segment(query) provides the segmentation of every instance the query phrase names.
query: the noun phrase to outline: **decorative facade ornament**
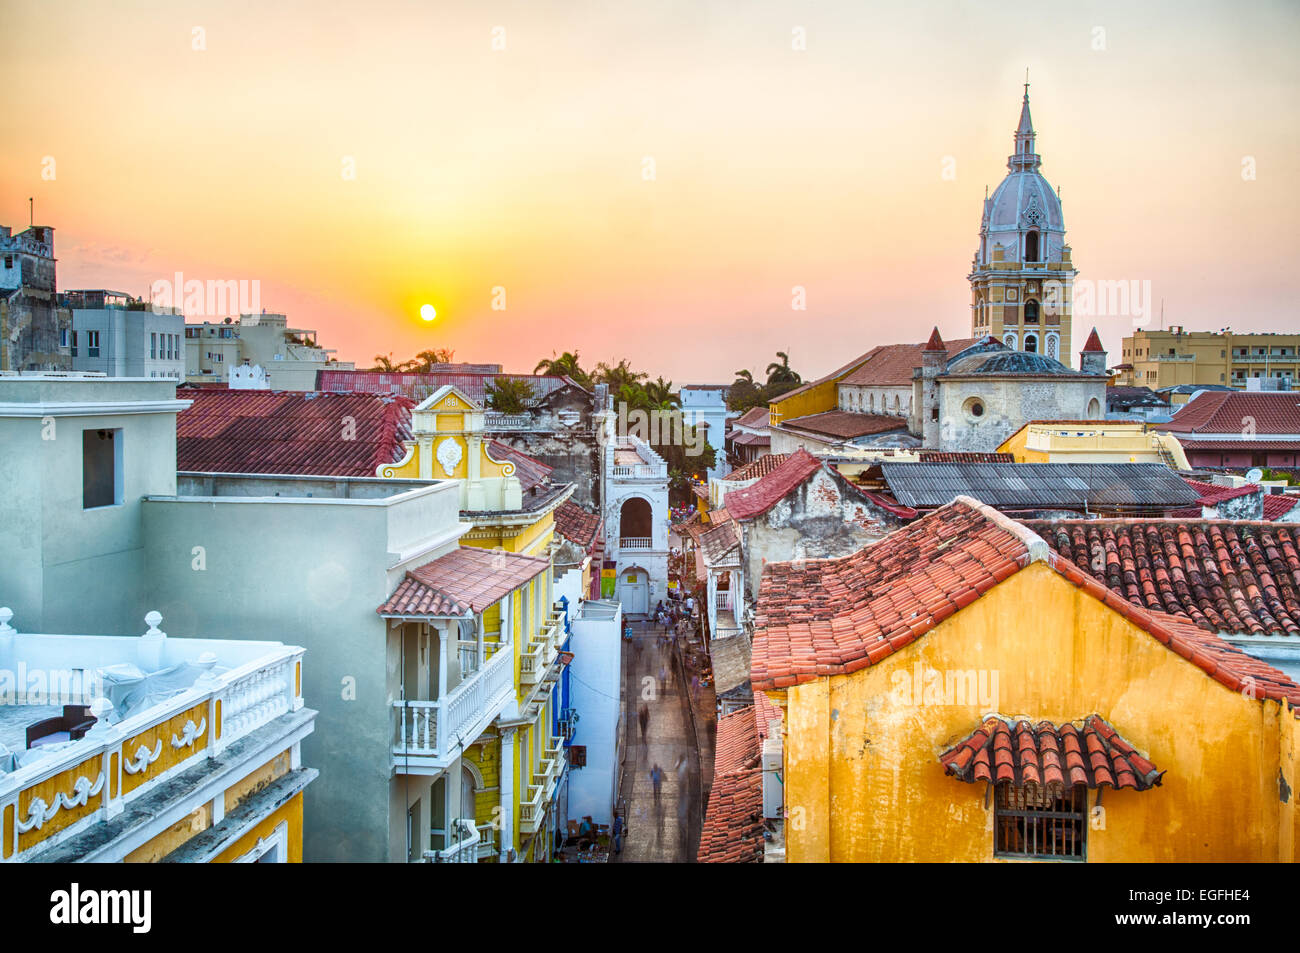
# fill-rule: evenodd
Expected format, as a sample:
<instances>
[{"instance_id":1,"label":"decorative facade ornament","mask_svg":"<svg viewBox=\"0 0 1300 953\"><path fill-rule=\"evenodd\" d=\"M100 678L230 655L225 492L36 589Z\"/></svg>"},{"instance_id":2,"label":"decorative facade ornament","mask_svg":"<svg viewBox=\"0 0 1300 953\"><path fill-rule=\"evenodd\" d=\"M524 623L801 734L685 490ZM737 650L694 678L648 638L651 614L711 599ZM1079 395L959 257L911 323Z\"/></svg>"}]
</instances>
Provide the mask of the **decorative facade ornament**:
<instances>
[{"instance_id":1,"label":"decorative facade ornament","mask_svg":"<svg viewBox=\"0 0 1300 953\"><path fill-rule=\"evenodd\" d=\"M1041 226L1044 220L1044 215L1037 202L1037 198L1036 194L1031 194L1029 202L1021 216L1022 227L1035 228Z\"/></svg>"},{"instance_id":2,"label":"decorative facade ornament","mask_svg":"<svg viewBox=\"0 0 1300 953\"><path fill-rule=\"evenodd\" d=\"M439 443L436 453L437 460L443 468L447 477L452 477L463 456L463 452L459 444L453 438L447 437Z\"/></svg>"},{"instance_id":3,"label":"decorative facade ornament","mask_svg":"<svg viewBox=\"0 0 1300 953\"><path fill-rule=\"evenodd\" d=\"M73 809L87 804L90 797L97 795L103 787L105 774L102 770L93 784L84 776L78 778L70 795L58 791L53 805L47 805L43 799L36 797L30 802L26 819L16 820L17 833L25 833L33 829L39 829L54 818L61 809Z\"/></svg>"},{"instance_id":4,"label":"decorative facade ornament","mask_svg":"<svg viewBox=\"0 0 1300 953\"><path fill-rule=\"evenodd\" d=\"M136 774L143 771L160 757L162 750L162 740L158 739L155 747L151 753L147 745L140 745L135 754L134 760L123 757L123 767L129 774Z\"/></svg>"},{"instance_id":5,"label":"decorative facade ornament","mask_svg":"<svg viewBox=\"0 0 1300 953\"><path fill-rule=\"evenodd\" d=\"M202 717L197 727L193 720L186 720L180 739L174 733L170 742L174 748L190 747L206 733L206 718Z\"/></svg>"}]
</instances>

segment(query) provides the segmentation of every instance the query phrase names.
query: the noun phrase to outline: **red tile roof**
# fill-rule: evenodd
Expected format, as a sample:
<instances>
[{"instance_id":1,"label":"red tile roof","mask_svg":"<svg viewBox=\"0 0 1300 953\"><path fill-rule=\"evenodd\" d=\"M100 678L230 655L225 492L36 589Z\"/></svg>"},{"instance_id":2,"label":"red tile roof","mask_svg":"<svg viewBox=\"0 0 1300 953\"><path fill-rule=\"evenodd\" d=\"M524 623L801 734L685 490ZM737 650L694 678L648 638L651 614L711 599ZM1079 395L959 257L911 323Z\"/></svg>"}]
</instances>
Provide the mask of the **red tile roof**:
<instances>
[{"instance_id":1,"label":"red tile roof","mask_svg":"<svg viewBox=\"0 0 1300 953\"><path fill-rule=\"evenodd\" d=\"M479 613L546 570L550 566L549 558L471 547L460 547L413 570L409 570L387 601L375 610L383 616L463 616L471 612Z\"/></svg>"},{"instance_id":2,"label":"red tile roof","mask_svg":"<svg viewBox=\"0 0 1300 953\"><path fill-rule=\"evenodd\" d=\"M716 737L714 774L697 853L697 861L703 863L731 863L762 862L764 853L764 834L762 803L762 779L759 735L754 706L747 706L718 719Z\"/></svg>"},{"instance_id":3,"label":"red tile roof","mask_svg":"<svg viewBox=\"0 0 1300 953\"><path fill-rule=\"evenodd\" d=\"M738 520L750 519L764 513L822 466L821 462L801 447L766 475L750 486L729 492L725 499L727 509L731 517Z\"/></svg>"},{"instance_id":4,"label":"red tile roof","mask_svg":"<svg viewBox=\"0 0 1300 953\"><path fill-rule=\"evenodd\" d=\"M1060 555L1099 582L1136 605L1182 617L1208 631L1235 634L1300 635L1300 525L1211 520L1100 520L1025 521L1025 525L1037 533Z\"/></svg>"},{"instance_id":5,"label":"red tile roof","mask_svg":"<svg viewBox=\"0 0 1300 953\"><path fill-rule=\"evenodd\" d=\"M1009 452L968 452L928 450L922 449L917 451L920 461L929 463L1015 463L1014 454Z\"/></svg>"},{"instance_id":6,"label":"red tile roof","mask_svg":"<svg viewBox=\"0 0 1300 953\"><path fill-rule=\"evenodd\" d=\"M177 470L186 471L374 477L378 466L400 460L405 451L400 441L410 438L410 413L414 402L402 396L254 390L186 389L178 393L194 403L179 413L177 421Z\"/></svg>"},{"instance_id":7,"label":"red tile roof","mask_svg":"<svg viewBox=\"0 0 1300 953\"><path fill-rule=\"evenodd\" d=\"M771 701L764 691L754 691L756 723L761 747L761 742L767 739L772 729L771 724L773 720L780 721L783 717L781 709ZM775 730L779 732L779 727Z\"/></svg>"},{"instance_id":8,"label":"red tile roof","mask_svg":"<svg viewBox=\"0 0 1300 953\"><path fill-rule=\"evenodd\" d=\"M850 556L799 563L768 563L760 583L750 679L755 690L781 689L824 677L855 672L888 657L1032 562L1040 561L1236 692L1246 688L1258 698L1286 699L1300 705L1300 687L1282 673L1186 620L1135 605L1053 551L1031 529L965 496Z\"/></svg>"},{"instance_id":9,"label":"red tile roof","mask_svg":"<svg viewBox=\"0 0 1300 953\"><path fill-rule=\"evenodd\" d=\"M1205 392L1182 407L1169 422L1154 425L1156 429L1177 433L1238 435L1250 432L1257 434L1300 434L1300 394L1292 392Z\"/></svg>"},{"instance_id":10,"label":"red tile roof","mask_svg":"<svg viewBox=\"0 0 1300 953\"><path fill-rule=\"evenodd\" d=\"M1228 487L1184 477L1185 482L1200 494L1198 502L1201 506L1212 506L1225 501L1261 492L1261 486L1248 483L1238 487Z\"/></svg>"},{"instance_id":11,"label":"red tile roof","mask_svg":"<svg viewBox=\"0 0 1300 953\"><path fill-rule=\"evenodd\" d=\"M1252 451L1291 451L1300 452L1300 439L1284 440L1267 440L1263 439L1241 440L1196 440L1179 436L1179 442L1185 451L1226 451L1231 452Z\"/></svg>"},{"instance_id":12,"label":"red tile roof","mask_svg":"<svg viewBox=\"0 0 1300 953\"><path fill-rule=\"evenodd\" d=\"M849 439L899 430L907 428L907 419L902 417L834 410L781 421L780 426L843 439Z\"/></svg>"},{"instance_id":13,"label":"red tile roof","mask_svg":"<svg viewBox=\"0 0 1300 953\"><path fill-rule=\"evenodd\" d=\"M730 481L739 481L762 478L790 457L790 454L767 454L733 471L722 479Z\"/></svg>"},{"instance_id":14,"label":"red tile roof","mask_svg":"<svg viewBox=\"0 0 1300 953\"><path fill-rule=\"evenodd\" d=\"M1032 724L1025 719L1012 723L998 716L989 716L972 734L939 757L947 774L969 783L988 782L1061 789L1081 784L1089 788L1129 788L1142 791L1161 784L1163 774L1097 714L1084 718L1081 728L1067 722L1059 726L1045 720Z\"/></svg>"},{"instance_id":15,"label":"red tile roof","mask_svg":"<svg viewBox=\"0 0 1300 953\"><path fill-rule=\"evenodd\" d=\"M937 326L932 329L932 333L924 347L925 351L935 351L946 350L944 342L940 335Z\"/></svg>"},{"instance_id":16,"label":"red tile roof","mask_svg":"<svg viewBox=\"0 0 1300 953\"><path fill-rule=\"evenodd\" d=\"M596 540L602 525L601 517L588 512L571 500L568 500L555 509L554 516L556 532L585 550L589 548Z\"/></svg>"},{"instance_id":17,"label":"red tile roof","mask_svg":"<svg viewBox=\"0 0 1300 953\"><path fill-rule=\"evenodd\" d=\"M699 545L704 554L706 563L717 563L739 548L739 537L736 530L736 524L729 520L720 523L701 535L699 539Z\"/></svg>"},{"instance_id":18,"label":"red tile roof","mask_svg":"<svg viewBox=\"0 0 1300 953\"><path fill-rule=\"evenodd\" d=\"M1098 333L1094 326L1082 350L1085 352L1099 352L1104 350L1100 341Z\"/></svg>"},{"instance_id":19,"label":"red tile roof","mask_svg":"<svg viewBox=\"0 0 1300 953\"><path fill-rule=\"evenodd\" d=\"M524 493L547 482L554 468L543 463L519 451L500 440L490 439L487 445L487 452L489 457L499 462L507 462L514 465L516 478L520 481Z\"/></svg>"},{"instance_id":20,"label":"red tile roof","mask_svg":"<svg viewBox=\"0 0 1300 953\"><path fill-rule=\"evenodd\" d=\"M1263 501L1264 515L1265 521L1274 521L1282 519L1300 502L1300 497L1292 495L1276 494L1266 494Z\"/></svg>"},{"instance_id":21,"label":"red tile roof","mask_svg":"<svg viewBox=\"0 0 1300 953\"><path fill-rule=\"evenodd\" d=\"M895 344L879 346L869 353L865 362L842 379L840 383L848 385L871 386L911 387L913 370L922 366L922 355L929 344ZM946 351L948 359L976 343L978 339L956 339L946 342L940 341L940 347Z\"/></svg>"},{"instance_id":22,"label":"red tile roof","mask_svg":"<svg viewBox=\"0 0 1300 953\"><path fill-rule=\"evenodd\" d=\"M771 441L770 435L766 433L738 433L732 439L733 445L738 445L748 447L756 447L771 446Z\"/></svg>"},{"instance_id":23,"label":"red tile roof","mask_svg":"<svg viewBox=\"0 0 1300 953\"><path fill-rule=\"evenodd\" d=\"M742 426L754 429L766 428L769 424L770 416L769 408L765 405L752 407L732 422L734 426Z\"/></svg>"}]
</instances>

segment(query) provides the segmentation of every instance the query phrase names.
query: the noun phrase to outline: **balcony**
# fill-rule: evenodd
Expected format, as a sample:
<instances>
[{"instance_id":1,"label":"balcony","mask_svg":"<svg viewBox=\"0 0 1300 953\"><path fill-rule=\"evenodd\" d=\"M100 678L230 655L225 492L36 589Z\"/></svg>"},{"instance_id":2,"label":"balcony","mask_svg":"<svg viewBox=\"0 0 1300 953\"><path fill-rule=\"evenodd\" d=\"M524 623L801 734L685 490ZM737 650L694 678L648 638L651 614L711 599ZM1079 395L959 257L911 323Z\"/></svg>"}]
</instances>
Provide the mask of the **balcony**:
<instances>
[{"instance_id":1,"label":"balcony","mask_svg":"<svg viewBox=\"0 0 1300 953\"><path fill-rule=\"evenodd\" d=\"M459 752L462 740L467 743L480 734L500 712L513 692L513 653L505 646L493 654L479 670L471 674L442 700L400 700L393 703L397 724L393 749L393 766L400 774L437 774L448 766Z\"/></svg>"},{"instance_id":2,"label":"balcony","mask_svg":"<svg viewBox=\"0 0 1300 953\"><path fill-rule=\"evenodd\" d=\"M0 819L6 819L0 860L20 861L56 845L83 837L92 850L115 836L106 823L129 809L152 813L148 801L178 776L222 755L230 745L259 731L283 716L304 709L301 695L303 648L274 643L238 640L170 639L156 629L162 618L151 612L146 637L19 634L7 624L13 613L0 608L0 670L66 672L71 680L50 695L59 703L108 704L98 672L108 665L130 663L152 673L185 663L209 669L186 687L153 704L122 708L119 722L98 721L87 733L0 775ZM22 752L24 728L50 714L51 706L23 700L3 706L0 729L16 729L18 738L4 737L5 748Z\"/></svg>"},{"instance_id":3,"label":"balcony","mask_svg":"<svg viewBox=\"0 0 1300 953\"><path fill-rule=\"evenodd\" d=\"M629 550L649 550L653 549L653 537L634 537L624 536L619 538L618 543L620 549Z\"/></svg>"},{"instance_id":4,"label":"balcony","mask_svg":"<svg viewBox=\"0 0 1300 953\"><path fill-rule=\"evenodd\" d=\"M553 612L547 621L530 642L527 649L521 656L520 679L522 685L532 687L546 680L562 639L562 617Z\"/></svg>"},{"instance_id":5,"label":"balcony","mask_svg":"<svg viewBox=\"0 0 1300 953\"><path fill-rule=\"evenodd\" d=\"M667 478L667 468L665 464L640 464L636 465L617 465L612 468L611 474L615 479L632 480L663 480Z\"/></svg>"},{"instance_id":6,"label":"balcony","mask_svg":"<svg viewBox=\"0 0 1300 953\"><path fill-rule=\"evenodd\" d=\"M510 414L491 412L486 412L484 416L484 429L490 431L515 431L532 429L535 420L530 414Z\"/></svg>"},{"instance_id":7,"label":"balcony","mask_svg":"<svg viewBox=\"0 0 1300 953\"><path fill-rule=\"evenodd\" d=\"M545 756L537 767L533 783L528 785L528 800L520 804L520 828L523 833L531 835L539 831L545 817L547 806L554 795L556 786L563 771L565 756L561 739L552 736L545 749Z\"/></svg>"},{"instance_id":8,"label":"balcony","mask_svg":"<svg viewBox=\"0 0 1300 953\"><path fill-rule=\"evenodd\" d=\"M472 819L458 818L452 821L450 841L444 849L424 851L425 862L436 863L477 863L480 856L479 847L481 843L482 832Z\"/></svg>"}]
</instances>

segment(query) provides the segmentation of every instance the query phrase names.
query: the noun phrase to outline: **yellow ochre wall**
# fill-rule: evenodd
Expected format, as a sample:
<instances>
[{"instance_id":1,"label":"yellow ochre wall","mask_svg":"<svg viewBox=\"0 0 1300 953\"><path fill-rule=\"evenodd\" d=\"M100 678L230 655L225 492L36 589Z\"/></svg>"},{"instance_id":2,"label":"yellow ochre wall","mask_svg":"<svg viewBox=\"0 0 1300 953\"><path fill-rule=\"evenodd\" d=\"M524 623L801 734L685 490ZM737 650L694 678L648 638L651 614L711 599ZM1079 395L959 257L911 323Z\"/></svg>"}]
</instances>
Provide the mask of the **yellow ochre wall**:
<instances>
[{"instance_id":1,"label":"yellow ochre wall","mask_svg":"<svg viewBox=\"0 0 1300 953\"><path fill-rule=\"evenodd\" d=\"M1096 862L1151 861L1291 861L1295 858L1297 718L1276 702L1253 700L1223 685L1040 562L1018 572L908 646L864 670L792 687L786 693L785 779L787 856L791 862L993 861L992 808L985 810L985 784L966 784L946 775L938 757L976 728L986 713L980 704L907 706L895 695L896 671L911 684L916 663L943 672L985 669L999 673L995 709L1002 715L1062 723L1098 713L1165 774L1162 785L1144 792L1105 790L1103 800L1105 829L1087 832L1087 860ZM1279 793L1279 772L1293 792L1284 804Z\"/></svg>"},{"instance_id":2,"label":"yellow ochre wall","mask_svg":"<svg viewBox=\"0 0 1300 953\"><path fill-rule=\"evenodd\" d=\"M1012 453L1016 463L1043 463L1048 462L1048 455L1040 451L1026 449L1027 438L1029 434L1029 426L1024 426L1011 435L997 448L997 452Z\"/></svg>"},{"instance_id":3,"label":"yellow ochre wall","mask_svg":"<svg viewBox=\"0 0 1300 953\"><path fill-rule=\"evenodd\" d=\"M302 863L302 838L303 794L300 792L264 819L229 848L213 859L213 863L230 863L254 848L260 838L268 837L282 821L288 820L288 863Z\"/></svg>"}]
</instances>

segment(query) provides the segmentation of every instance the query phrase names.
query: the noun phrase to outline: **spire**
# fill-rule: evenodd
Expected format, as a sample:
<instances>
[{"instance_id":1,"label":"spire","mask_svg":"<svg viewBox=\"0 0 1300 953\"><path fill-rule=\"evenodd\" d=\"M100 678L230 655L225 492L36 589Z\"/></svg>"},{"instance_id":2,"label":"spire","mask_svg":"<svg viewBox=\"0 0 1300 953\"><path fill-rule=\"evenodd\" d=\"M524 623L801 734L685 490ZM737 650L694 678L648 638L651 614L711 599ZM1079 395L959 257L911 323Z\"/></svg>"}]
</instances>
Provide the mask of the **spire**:
<instances>
[{"instance_id":1,"label":"spire","mask_svg":"<svg viewBox=\"0 0 1300 953\"><path fill-rule=\"evenodd\" d=\"M1083 348L1083 352L1103 352L1104 350L1100 341L1098 333L1094 326Z\"/></svg>"},{"instance_id":2,"label":"spire","mask_svg":"<svg viewBox=\"0 0 1300 953\"><path fill-rule=\"evenodd\" d=\"M1026 79L1020 117L1015 136L1015 153L1008 159L1008 167L1013 171L1023 168L1038 168L1040 160L1035 151L1035 134L1032 123L1028 90L1028 70L1026 70Z\"/></svg>"},{"instance_id":3,"label":"spire","mask_svg":"<svg viewBox=\"0 0 1300 953\"><path fill-rule=\"evenodd\" d=\"M926 351L942 351L946 352L946 347L942 339L936 326L935 326L929 339L923 350Z\"/></svg>"}]
</instances>

